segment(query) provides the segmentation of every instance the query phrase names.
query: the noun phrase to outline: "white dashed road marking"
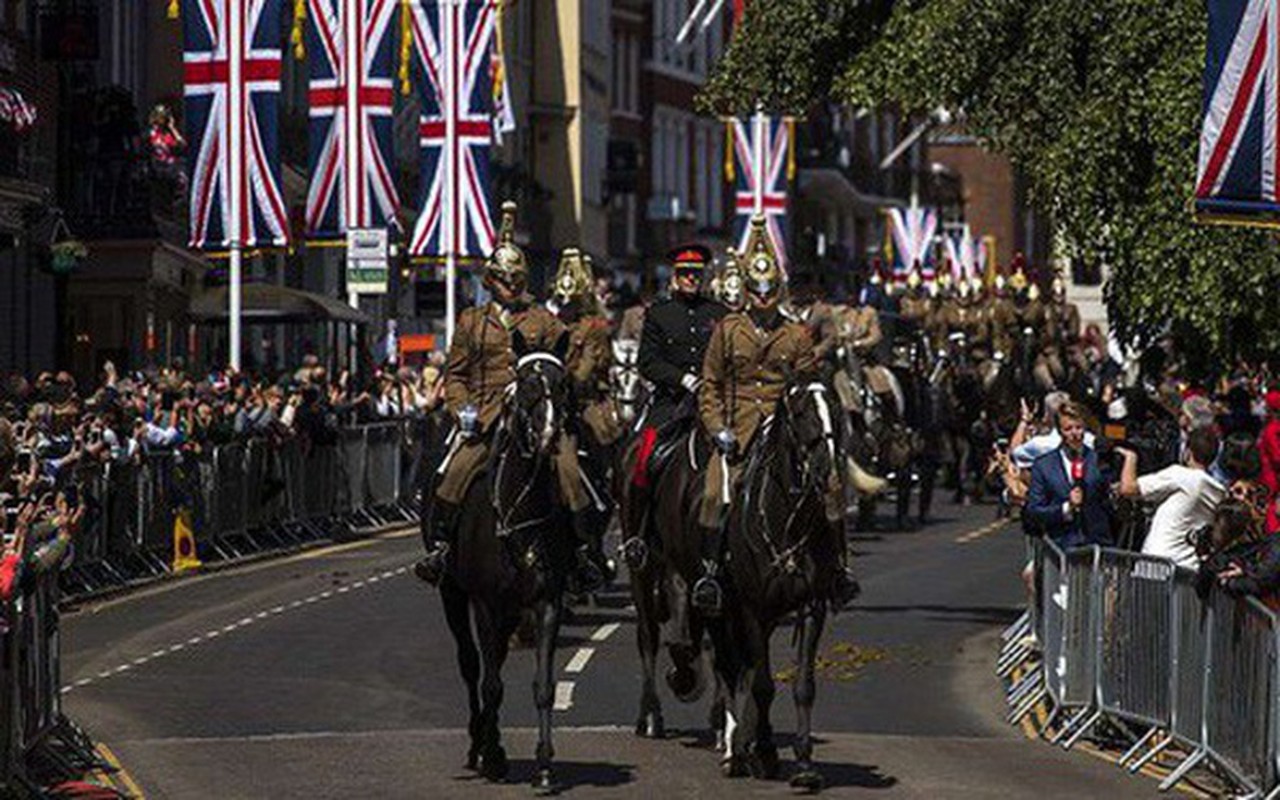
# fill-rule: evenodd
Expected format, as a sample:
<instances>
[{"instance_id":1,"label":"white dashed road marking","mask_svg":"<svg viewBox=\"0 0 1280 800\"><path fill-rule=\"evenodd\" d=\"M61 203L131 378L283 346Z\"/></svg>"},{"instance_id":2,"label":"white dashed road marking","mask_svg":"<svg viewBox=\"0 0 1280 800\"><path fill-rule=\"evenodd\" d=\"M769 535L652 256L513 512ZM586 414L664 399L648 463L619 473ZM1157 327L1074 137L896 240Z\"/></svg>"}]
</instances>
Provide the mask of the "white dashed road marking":
<instances>
[{"instance_id":1,"label":"white dashed road marking","mask_svg":"<svg viewBox=\"0 0 1280 800\"><path fill-rule=\"evenodd\" d=\"M559 681L556 686L553 711L566 711L573 707L573 702L574 683L566 681Z\"/></svg>"},{"instance_id":2,"label":"white dashed road marking","mask_svg":"<svg viewBox=\"0 0 1280 800\"><path fill-rule=\"evenodd\" d=\"M580 648L569 662L563 670L567 673L581 673L585 668L595 651L593 648Z\"/></svg>"},{"instance_id":3,"label":"white dashed road marking","mask_svg":"<svg viewBox=\"0 0 1280 800\"><path fill-rule=\"evenodd\" d=\"M592 634L592 641L601 642L605 641L621 627L621 623L614 622L603 625Z\"/></svg>"},{"instance_id":4,"label":"white dashed road marking","mask_svg":"<svg viewBox=\"0 0 1280 800\"><path fill-rule=\"evenodd\" d=\"M185 641L155 650L149 655L136 658L129 663L99 672L96 678L83 678L62 687L59 692L65 694L73 690L130 670L134 666L141 666L149 662L181 651L188 647L212 640L224 634L248 627L261 620L295 609L372 585L379 581L379 575L368 579L340 587L336 590L327 590L303 599L275 606L268 611L262 611L216 629L212 629L201 635L192 636ZM397 575L407 574L408 566L382 573L381 579L388 579ZM570 683L567 695L571 706L572 687ZM557 699L561 695L557 686Z\"/></svg>"}]
</instances>

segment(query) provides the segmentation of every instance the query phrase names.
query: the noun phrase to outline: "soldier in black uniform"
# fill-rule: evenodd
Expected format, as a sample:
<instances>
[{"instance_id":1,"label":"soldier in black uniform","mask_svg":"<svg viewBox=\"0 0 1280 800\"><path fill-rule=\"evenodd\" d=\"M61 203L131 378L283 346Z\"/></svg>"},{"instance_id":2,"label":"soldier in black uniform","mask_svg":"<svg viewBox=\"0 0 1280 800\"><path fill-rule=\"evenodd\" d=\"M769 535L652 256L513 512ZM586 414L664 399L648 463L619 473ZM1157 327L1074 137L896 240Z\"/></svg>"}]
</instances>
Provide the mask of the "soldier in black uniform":
<instances>
[{"instance_id":1,"label":"soldier in black uniform","mask_svg":"<svg viewBox=\"0 0 1280 800\"><path fill-rule=\"evenodd\" d=\"M712 252L699 244L677 248L668 257L673 270L670 299L652 305L645 314L638 356L640 374L655 387L652 402L641 438L638 470L650 476L647 485L654 486L668 447L696 419L696 392L700 382L705 348L717 323L727 312L726 307L703 294L704 276L711 263ZM632 566L643 562L647 548L638 540L624 543L623 554Z\"/></svg>"}]
</instances>

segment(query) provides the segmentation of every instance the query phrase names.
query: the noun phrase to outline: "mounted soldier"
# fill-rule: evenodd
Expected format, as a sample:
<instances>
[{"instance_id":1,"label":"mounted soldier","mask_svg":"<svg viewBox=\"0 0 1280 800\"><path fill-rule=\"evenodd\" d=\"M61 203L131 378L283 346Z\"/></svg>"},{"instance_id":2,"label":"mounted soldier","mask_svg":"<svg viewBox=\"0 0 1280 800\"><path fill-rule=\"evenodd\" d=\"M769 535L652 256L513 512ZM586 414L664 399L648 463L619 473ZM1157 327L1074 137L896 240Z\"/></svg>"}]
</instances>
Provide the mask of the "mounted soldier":
<instances>
[{"instance_id":1,"label":"mounted soldier","mask_svg":"<svg viewBox=\"0 0 1280 800\"><path fill-rule=\"evenodd\" d=\"M623 430L617 407L610 396L610 368L612 361L612 325L603 312L595 292L591 258L576 248L568 248L563 251L555 277L549 304L568 331L569 342L565 360L576 416L561 441L557 459L557 471L562 493L571 511L578 540L595 567L607 575L612 571L601 551L600 544L611 507L609 488L609 471L612 460L611 450L621 438ZM580 451L587 454L584 462L579 457Z\"/></svg>"},{"instance_id":2,"label":"mounted soldier","mask_svg":"<svg viewBox=\"0 0 1280 800\"><path fill-rule=\"evenodd\" d=\"M446 570L461 503L471 485L488 465L495 425L503 410L505 397L515 377L517 356L513 342L518 338L526 348L550 351L566 332L566 327L527 293L528 257L514 241L516 203L509 201L502 205L503 216L498 245L485 263L484 282L493 299L487 304L466 309L459 317L449 349L444 376L445 406L454 423L450 446L438 471L438 481L432 498L428 524L423 526L425 557L415 565L415 574L430 584L438 586ZM579 548L579 585L599 584L601 577L586 547ZM565 497L570 508L581 498Z\"/></svg>"},{"instance_id":3,"label":"mounted soldier","mask_svg":"<svg viewBox=\"0 0 1280 800\"><path fill-rule=\"evenodd\" d=\"M718 579L724 546L724 530L730 498L735 496L745 459L759 430L763 427L790 382L819 372L814 340L807 325L787 319L781 311L785 282L760 216L754 218L744 257L747 309L726 315L711 335L702 370L702 383L698 392L698 411L702 429L710 436L719 454L706 469L698 521L702 536L704 573L693 587L692 602L699 611L713 616L721 612L724 596ZM843 518L845 501L841 470L834 469L827 487L826 510L828 520L834 522ZM845 568L839 576L837 594L843 602L855 593L856 582Z\"/></svg>"},{"instance_id":4,"label":"mounted soldier","mask_svg":"<svg viewBox=\"0 0 1280 800\"><path fill-rule=\"evenodd\" d=\"M711 251L700 245L688 245L671 252L668 257L672 268L670 299L652 305L645 316L638 358L641 375L655 388L645 425L634 448L628 451L628 465L636 494L645 494L669 456L671 447L692 424L696 415L696 397L705 349L716 324L727 312L725 305L703 294L704 281L711 263ZM622 551L628 563L634 566L645 561L648 544L637 537L623 543ZM634 506L642 509L648 503L638 498Z\"/></svg>"}]
</instances>

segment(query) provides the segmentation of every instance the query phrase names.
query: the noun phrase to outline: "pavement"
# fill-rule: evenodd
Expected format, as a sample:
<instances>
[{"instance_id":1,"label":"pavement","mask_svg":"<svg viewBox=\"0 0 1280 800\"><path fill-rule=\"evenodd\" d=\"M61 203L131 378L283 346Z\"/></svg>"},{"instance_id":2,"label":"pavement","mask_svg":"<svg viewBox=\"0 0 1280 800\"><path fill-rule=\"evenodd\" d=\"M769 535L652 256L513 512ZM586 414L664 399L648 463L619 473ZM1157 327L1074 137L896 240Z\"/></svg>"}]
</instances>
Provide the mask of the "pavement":
<instances>
[{"instance_id":1,"label":"pavement","mask_svg":"<svg viewBox=\"0 0 1280 800\"><path fill-rule=\"evenodd\" d=\"M81 609L63 620L64 708L117 758L125 771L115 781L151 798L527 797L535 742L531 650L515 651L507 663L503 728L513 773L507 785L486 784L461 768L467 747L465 701L437 594L416 580L407 569L421 550L414 531L406 531L222 573L195 577ZM942 506L937 520L919 531L860 534L853 541L864 592L856 606L828 622L813 725L818 733L816 759L830 796L880 798L1157 797L1155 783L1094 758L1028 740L1021 729L1004 724L1001 691L992 669L1000 630L1020 614L1024 544L1017 528L993 523L992 507ZM651 742L634 736L640 674L628 594L624 586L604 594L593 608L579 608L560 640L556 721L557 779L572 797L664 797L780 796L791 793L785 781L765 782L722 779L706 728L707 704L681 705L662 690L669 739ZM795 723L791 697L782 684L773 715L784 748ZM774 662L785 685L790 655L788 630L774 638Z\"/></svg>"}]
</instances>

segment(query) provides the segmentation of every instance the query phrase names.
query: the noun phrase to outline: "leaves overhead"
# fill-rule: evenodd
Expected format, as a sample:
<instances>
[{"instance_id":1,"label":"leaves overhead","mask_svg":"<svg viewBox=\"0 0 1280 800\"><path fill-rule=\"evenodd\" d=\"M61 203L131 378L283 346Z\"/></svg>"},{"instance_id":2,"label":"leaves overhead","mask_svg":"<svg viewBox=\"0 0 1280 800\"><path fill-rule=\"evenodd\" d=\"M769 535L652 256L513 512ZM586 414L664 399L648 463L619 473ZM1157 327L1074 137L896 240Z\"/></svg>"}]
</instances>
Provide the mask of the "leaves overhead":
<instances>
[{"instance_id":1,"label":"leaves overhead","mask_svg":"<svg viewBox=\"0 0 1280 800\"><path fill-rule=\"evenodd\" d=\"M1189 209L1196 169L1202 76L1207 24L1202 0L904 0L895 3L858 0L752 0L744 22L701 99L707 110L742 114L760 100L768 110L798 114L827 97L861 107L892 105L919 112L941 107L963 113L967 127L989 147L1008 156L1029 180L1037 207L1051 214L1064 255L1106 264L1110 268L1107 296L1113 322L1123 334L1146 334L1169 329L1218 356L1280 351L1280 326L1272 322L1280 303L1280 251L1272 233L1194 224Z\"/></svg>"}]
</instances>

